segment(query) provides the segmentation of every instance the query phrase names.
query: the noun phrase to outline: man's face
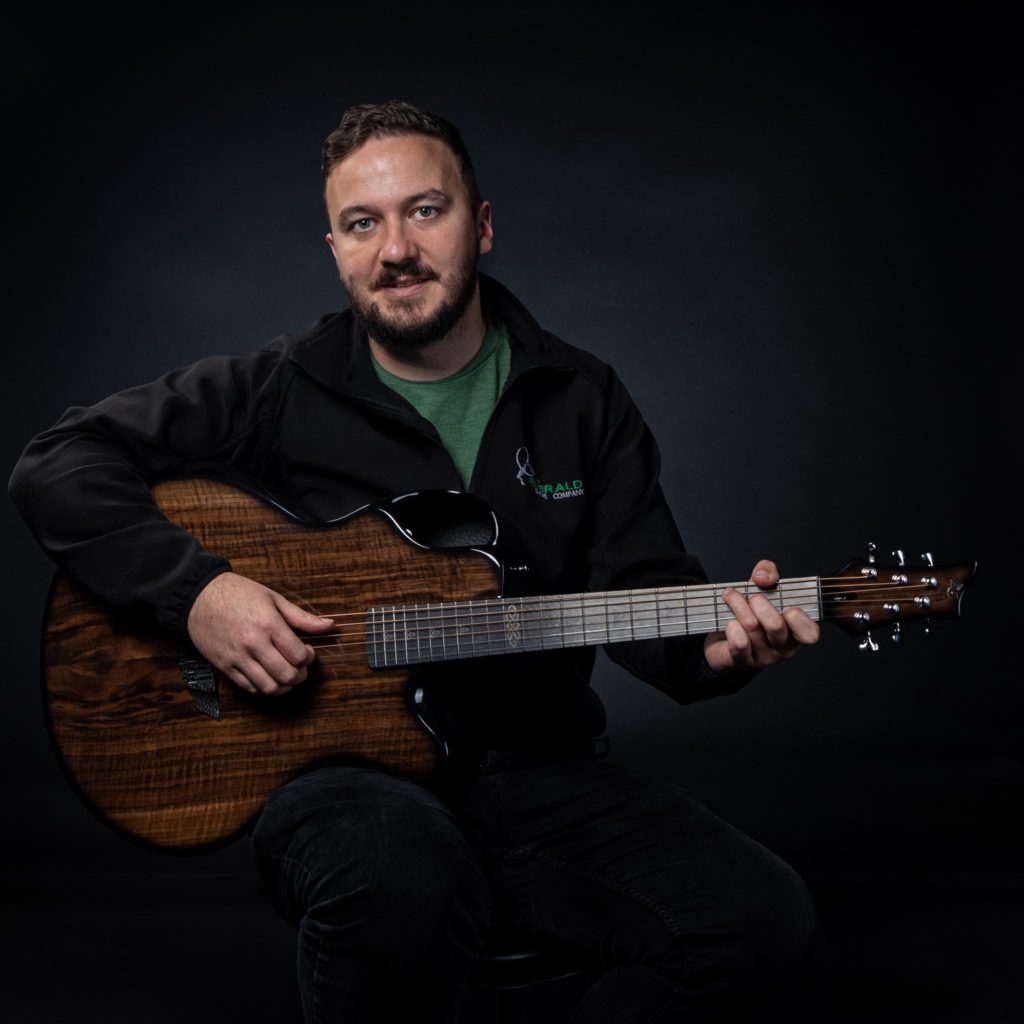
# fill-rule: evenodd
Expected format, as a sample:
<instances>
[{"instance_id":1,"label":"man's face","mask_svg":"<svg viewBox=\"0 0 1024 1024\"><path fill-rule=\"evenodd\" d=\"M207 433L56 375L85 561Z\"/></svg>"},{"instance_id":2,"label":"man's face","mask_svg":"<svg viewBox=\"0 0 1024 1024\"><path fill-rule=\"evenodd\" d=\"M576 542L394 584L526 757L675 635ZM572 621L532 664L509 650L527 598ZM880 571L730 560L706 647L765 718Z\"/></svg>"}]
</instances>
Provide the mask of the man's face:
<instances>
[{"instance_id":1,"label":"man's face","mask_svg":"<svg viewBox=\"0 0 1024 1024\"><path fill-rule=\"evenodd\" d=\"M326 236L355 314L362 319L371 338L393 349L417 348L445 337L460 320L476 295L478 255L490 251L493 234L487 202L474 214L454 155L442 141L422 134L370 139L333 168L326 183L326 203L332 231Z\"/></svg>"}]
</instances>

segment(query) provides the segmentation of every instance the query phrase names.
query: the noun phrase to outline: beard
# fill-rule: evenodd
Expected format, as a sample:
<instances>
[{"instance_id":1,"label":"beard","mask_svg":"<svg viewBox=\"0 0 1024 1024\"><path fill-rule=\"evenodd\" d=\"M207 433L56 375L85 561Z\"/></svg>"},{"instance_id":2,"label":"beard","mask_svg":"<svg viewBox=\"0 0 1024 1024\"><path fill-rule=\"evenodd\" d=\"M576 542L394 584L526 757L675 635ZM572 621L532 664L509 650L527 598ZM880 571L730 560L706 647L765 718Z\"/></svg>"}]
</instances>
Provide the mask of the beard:
<instances>
[{"instance_id":1,"label":"beard","mask_svg":"<svg viewBox=\"0 0 1024 1024\"><path fill-rule=\"evenodd\" d=\"M388 349L405 352L425 347L445 337L461 321L473 298L477 284L477 267L479 255L478 250L468 252L464 260L456 265L449 279L451 286L445 298L435 311L427 317L417 319L415 312L418 298L391 300L394 306L407 316L387 317L383 315L377 302L365 299L343 279L353 313L370 337ZM436 273L413 260L381 276L375 284L378 289L401 277L413 277L425 280L440 280Z\"/></svg>"}]
</instances>

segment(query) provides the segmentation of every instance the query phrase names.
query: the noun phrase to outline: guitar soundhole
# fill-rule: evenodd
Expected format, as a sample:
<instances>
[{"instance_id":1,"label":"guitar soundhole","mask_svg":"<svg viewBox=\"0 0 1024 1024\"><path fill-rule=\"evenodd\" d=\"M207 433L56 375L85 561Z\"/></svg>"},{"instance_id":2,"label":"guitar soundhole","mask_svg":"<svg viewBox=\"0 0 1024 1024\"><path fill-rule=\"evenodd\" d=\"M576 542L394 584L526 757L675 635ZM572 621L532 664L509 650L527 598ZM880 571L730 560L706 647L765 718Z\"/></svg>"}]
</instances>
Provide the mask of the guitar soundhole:
<instances>
[{"instance_id":1,"label":"guitar soundhole","mask_svg":"<svg viewBox=\"0 0 1024 1024\"><path fill-rule=\"evenodd\" d=\"M400 528L416 543L435 549L448 550L489 547L496 541L496 529L492 511L484 501L475 496L460 492L425 491L406 496L390 503L386 510L397 522Z\"/></svg>"}]
</instances>

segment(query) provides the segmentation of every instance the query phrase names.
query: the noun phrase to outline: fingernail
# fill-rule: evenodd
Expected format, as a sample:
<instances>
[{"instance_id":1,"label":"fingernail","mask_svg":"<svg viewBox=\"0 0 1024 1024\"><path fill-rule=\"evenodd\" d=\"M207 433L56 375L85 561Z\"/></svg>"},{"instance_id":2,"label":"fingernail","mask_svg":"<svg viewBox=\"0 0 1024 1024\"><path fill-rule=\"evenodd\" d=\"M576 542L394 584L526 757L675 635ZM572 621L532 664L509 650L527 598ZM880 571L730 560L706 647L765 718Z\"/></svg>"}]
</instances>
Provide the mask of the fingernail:
<instances>
[{"instance_id":1,"label":"fingernail","mask_svg":"<svg viewBox=\"0 0 1024 1024\"><path fill-rule=\"evenodd\" d=\"M334 620L332 618L325 616L320 616L319 618L321 622L326 623L333 623Z\"/></svg>"},{"instance_id":2,"label":"fingernail","mask_svg":"<svg viewBox=\"0 0 1024 1024\"><path fill-rule=\"evenodd\" d=\"M753 575L754 580L766 580L769 578L769 574L763 570L757 570Z\"/></svg>"}]
</instances>

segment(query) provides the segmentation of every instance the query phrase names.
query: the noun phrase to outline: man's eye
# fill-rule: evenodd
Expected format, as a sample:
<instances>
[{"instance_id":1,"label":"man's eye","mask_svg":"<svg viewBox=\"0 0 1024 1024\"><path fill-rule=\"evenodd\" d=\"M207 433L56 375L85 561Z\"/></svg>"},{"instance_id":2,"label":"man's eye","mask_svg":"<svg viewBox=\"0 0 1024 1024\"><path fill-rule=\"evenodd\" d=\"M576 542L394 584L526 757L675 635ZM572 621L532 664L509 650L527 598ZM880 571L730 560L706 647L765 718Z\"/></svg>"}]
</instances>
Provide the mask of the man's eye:
<instances>
[{"instance_id":1,"label":"man's eye","mask_svg":"<svg viewBox=\"0 0 1024 1024\"><path fill-rule=\"evenodd\" d=\"M416 209L416 213L419 219L431 219L437 216L438 212L437 208L432 206L422 206Z\"/></svg>"},{"instance_id":2,"label":"man's eye","mask_svg":"<svg viewBox=\"0 0 1024 1024\"><path fill-rule=\"evenodd\" d=\"M350 229L360 232L367 231L373 222L371 218L361 218L355 221L350 224Z\"/></svg>"}]
</instances>

